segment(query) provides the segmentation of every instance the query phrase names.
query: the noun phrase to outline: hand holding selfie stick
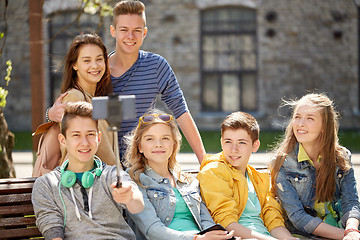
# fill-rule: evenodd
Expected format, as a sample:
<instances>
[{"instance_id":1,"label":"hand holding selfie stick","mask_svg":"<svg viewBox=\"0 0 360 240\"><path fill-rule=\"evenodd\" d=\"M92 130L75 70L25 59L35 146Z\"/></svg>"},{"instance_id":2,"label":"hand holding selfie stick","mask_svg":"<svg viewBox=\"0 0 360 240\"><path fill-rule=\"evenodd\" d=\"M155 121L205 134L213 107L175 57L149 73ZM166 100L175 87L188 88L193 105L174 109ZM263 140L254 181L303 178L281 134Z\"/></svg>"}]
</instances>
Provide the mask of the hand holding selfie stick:
<instances>
[{"instance_id":1,"label":"hand holding selfie stick","mask_svg":"<svg viewBox=\"0 0 360 240\"><path fill-rule=\"evenodd\" d=\"M114 145L113 147L115 152L117 169L117 180L116 187L121 188L122 186L120 174L121 166L119 152L119 147L117 143L116 139L118 139L118 131L120 127L123 120L128 120L136 118L135 101L135 95L126 95L122 96L114 94L112 94L107 97L92 97L93 111L93 119L106 119L109 124L109 131L113 132L114 141Z\"/></svg>"}]
</instances>

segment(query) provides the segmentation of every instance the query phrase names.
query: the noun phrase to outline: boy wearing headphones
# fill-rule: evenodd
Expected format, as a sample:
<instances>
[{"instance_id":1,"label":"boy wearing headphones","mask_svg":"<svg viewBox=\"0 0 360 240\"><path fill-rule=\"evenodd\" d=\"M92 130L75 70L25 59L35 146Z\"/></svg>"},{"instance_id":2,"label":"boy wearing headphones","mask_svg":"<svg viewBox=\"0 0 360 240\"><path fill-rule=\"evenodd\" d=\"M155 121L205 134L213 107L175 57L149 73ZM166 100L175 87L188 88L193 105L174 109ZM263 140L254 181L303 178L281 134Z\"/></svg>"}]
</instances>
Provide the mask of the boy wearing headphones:
<instances>
[{"instance_id":1,"label":"boy wearing headphones","mask_svg":"<svg viewBox=\"0 0 360 240\"><path fill-rule=\"evenodd\" d=\"M68 158L63 165L56 168L51 172L39 177L34 184L32 198L36 219L36 223L45 239L135 239L135 235L124 219L122 214L124 208L133 213L141 212L144 207L142 195L137 186L124 171L120 170L120 176L122 187L116 188L117 171L116 166L109 166L103 163L98 157L94 155L97 150L101 137L96 120L92 119L92 104L85 102L75 102L67 105L62 122L59 137L60 144L66 148L68 153Z\"/></svg>"}]
</instances>

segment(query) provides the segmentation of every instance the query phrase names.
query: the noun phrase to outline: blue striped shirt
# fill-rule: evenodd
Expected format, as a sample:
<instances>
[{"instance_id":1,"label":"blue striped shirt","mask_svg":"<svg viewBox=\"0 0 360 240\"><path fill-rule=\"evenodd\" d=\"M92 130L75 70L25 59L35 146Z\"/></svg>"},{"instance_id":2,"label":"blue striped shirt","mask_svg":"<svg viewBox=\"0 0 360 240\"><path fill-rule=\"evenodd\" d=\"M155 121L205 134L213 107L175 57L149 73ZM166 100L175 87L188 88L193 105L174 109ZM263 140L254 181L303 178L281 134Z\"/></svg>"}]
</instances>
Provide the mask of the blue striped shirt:
<instances>
[{"instance_id":1,"label":"blue striped shirt","mask_svg":"<svg viewBox=\"0 0 360 240\"><path fill-rule=\"evenodd\" d=\"M126 146L122 142L122 138L135 127L137 126L139 117L155 106L157 95L161 94L161 99L172 112L176 119L188 111L187 105L181 89L175 75L168 62L160 55L140 50L138 59L124 74L119 77L111 77L115 94L124 95L136 95L136 112L137 118L133 120L125 120L122 122L120 130L118 134L119 140L119 147L121 156L125 152ZM115 54L113 52L108 55Z\"/></svg>"}]
</instances>

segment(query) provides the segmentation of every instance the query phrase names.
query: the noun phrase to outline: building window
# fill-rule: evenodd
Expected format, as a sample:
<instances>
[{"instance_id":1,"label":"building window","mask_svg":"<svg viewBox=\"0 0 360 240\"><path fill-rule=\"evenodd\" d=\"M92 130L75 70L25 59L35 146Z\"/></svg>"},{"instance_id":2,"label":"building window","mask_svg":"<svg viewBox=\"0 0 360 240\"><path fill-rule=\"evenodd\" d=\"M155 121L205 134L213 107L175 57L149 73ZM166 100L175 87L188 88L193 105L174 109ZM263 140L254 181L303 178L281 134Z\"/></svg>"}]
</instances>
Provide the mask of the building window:
<instances>
[{"instance_id":1,"label":"building window","mask_svg":"<svg viewBox=\"0 0 360 240\"><path fill-rule=\"evenodd\" d=\"M258 107L257 102L257 61L256 16L256 11L251 9L238 7L225 7L219 8L205 9L201 14L201 53L202 105L202 111L215 112L252 111L256 111Z\"/></svg>"},{"instance_id":2,"label":"building window","mask_svg":"<svg viewBox=\"0 0 360 240\"><path fill-rule=\"evenodd\" d=\"M102 36L102 29L98 27L100 20L98 15L82 14L81 16L76 22L67 27L71 23L79 16L79 12L73 11L68 12L58 12L50 16L49 19L48 29L50 42L49 43L49 51L50 81L49 85L50 91L50 101L54 101L60 94L63 72L63 60L69 48L72 41L75 36L81 33L96 33L100 36ZM52 104L53 102L49 103Z\"/></svg>"}]
</instances>

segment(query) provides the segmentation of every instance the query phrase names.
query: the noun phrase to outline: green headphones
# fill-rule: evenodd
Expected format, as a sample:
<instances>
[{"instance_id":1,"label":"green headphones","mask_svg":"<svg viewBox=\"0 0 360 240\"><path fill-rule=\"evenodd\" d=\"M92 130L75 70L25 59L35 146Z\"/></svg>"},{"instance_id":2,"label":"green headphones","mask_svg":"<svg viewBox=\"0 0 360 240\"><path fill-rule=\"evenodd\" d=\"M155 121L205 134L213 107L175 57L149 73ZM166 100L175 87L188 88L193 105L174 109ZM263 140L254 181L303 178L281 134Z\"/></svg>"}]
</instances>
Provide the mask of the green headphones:
<instances>
[{"instance_id":1,"label":"green headphones","mask_svg":"<svg viewBox=\"0 0 360 240\"><path fill-rule=\"evenodd\" d=\"M100 176L102 172L102 164L100 160L100 159L95 156L94 155L94 159L96 166L97 167L93 170L84 172L81 181L82 186L85 188L89 188L92 186L96 176ZM69 188L73 186L76 181L76 175L74 172L67 170L66 169L69 163L69 160L66 160L62 165L60 170L61 174L61 184L66 187Z\"/></svg>"}]
</instances>

